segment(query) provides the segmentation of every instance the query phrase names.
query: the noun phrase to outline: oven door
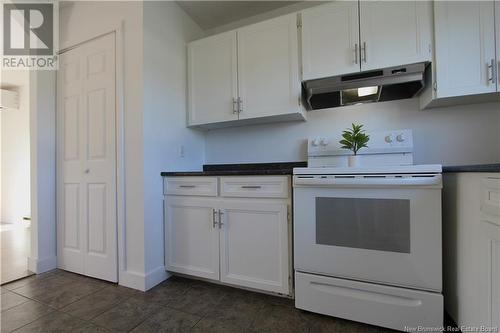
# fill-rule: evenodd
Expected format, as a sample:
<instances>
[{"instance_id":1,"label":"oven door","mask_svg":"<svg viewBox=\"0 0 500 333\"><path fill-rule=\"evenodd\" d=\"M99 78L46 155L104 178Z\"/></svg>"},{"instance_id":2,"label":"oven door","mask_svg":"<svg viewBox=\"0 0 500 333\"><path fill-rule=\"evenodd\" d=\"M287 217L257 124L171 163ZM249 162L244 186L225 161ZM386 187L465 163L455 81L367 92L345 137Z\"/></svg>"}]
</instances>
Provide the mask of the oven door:
<instances>
[{"instance_id":1,"label":"oven door","mask_svg":"<svg viewBox=\"0 0 500 333\"><path fill-rule=\"evenodd\" d=\"M369 175L315 176L299 175L294 176L294 260L295 270L350 279L436 291L442 290L441 208L441 195L442 181L440 173L431 175Z\"/></svg>"}]
</instances>

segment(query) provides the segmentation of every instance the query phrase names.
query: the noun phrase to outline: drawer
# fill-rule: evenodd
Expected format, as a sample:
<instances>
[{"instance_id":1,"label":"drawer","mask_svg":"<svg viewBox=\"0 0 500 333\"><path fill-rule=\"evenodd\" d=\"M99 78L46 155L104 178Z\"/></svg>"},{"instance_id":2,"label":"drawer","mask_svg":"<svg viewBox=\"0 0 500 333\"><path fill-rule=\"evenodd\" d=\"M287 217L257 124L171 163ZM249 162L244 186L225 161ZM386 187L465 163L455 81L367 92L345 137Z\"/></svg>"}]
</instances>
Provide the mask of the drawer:
<instances>
[{"instance_id":1,"label":"drawer","mask_svg":"<svg viewBox=\"0 0 500 333\"><path fill-rule=\"evenodd\" d=\"M217 186L217 177L165 177L164 180L164 195L178 195L201 196L217 196L218 189Z\"/></svg>"},{"instance_id":2,"label":"drawer","mask_svg":"<svg viewBox=\"0 0 500 333\"><path fill-rule=\"evenodd\" d=\"M289 198L289 189L290 185L288 176L247 176L245 177L221 177L221 191L220 195L224 197L244 197L267 198Z\"/></svg>"},{"instance_id":3,"label":"drawer","mask_svg":"<svg viewBox=\"0 0 500 333\"><path fill-rule=\"evenodd\" d=\"M442 294L367 283L304 273L296 271L295 278L295 304L296 308L327 315L366 323L398 330L405 331L405 327L443 327L443 298Z\"/></svg>"}]
</instances>

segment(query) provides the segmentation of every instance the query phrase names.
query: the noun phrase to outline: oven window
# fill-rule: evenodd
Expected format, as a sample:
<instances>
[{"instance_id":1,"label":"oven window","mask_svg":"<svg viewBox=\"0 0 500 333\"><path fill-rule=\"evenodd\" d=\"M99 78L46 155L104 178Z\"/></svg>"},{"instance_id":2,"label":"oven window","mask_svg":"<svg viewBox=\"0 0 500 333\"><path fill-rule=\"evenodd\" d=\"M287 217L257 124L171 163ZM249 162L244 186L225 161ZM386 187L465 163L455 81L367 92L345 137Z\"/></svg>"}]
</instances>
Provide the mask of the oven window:
<instances>
[{"instance_id":1,"label":"oven window","mask_svg":"<svg viewBox=\"0 0 500 333\"><path fill-rule=\"evenodd\" d=\"M410 201L405 199L380 199L316 197L316 240L317 244L395 252L410 253Z\"/></svg>"}]
</instances>

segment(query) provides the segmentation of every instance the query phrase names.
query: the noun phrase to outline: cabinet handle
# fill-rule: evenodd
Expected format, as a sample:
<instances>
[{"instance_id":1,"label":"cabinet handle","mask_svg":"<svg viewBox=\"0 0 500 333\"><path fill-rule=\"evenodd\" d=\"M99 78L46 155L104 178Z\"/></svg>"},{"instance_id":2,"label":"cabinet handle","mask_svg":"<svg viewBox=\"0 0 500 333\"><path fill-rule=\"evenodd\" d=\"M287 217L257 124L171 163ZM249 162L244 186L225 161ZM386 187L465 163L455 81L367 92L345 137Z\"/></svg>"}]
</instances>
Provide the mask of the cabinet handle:
<instances>
[{"instance_id":1,"label":"cabinet handle","mask_svg":"<svg viewBox=\"0 0 500 333\"><path fill-rule=\"evenodd\" d=\"M249 185L247 186L241 186L242 189L259 189L263 187L259 185Z\"/></svg>"},{"instance_id":2,"label":"cabinet handle","mask_svg":"<svg viewBox=\"0 0 500 333\"><path fill-rule=\"evenodd\" d=\"M212 224L213 228L217 228L216 227L218 223L217 222L217 210L215 209L213 209L213 213L212 218L213 218L212 220Z\"/></svg>"},{"instance_id":3,"label":"cabinet handle","mask_svg":"<svg viewBox=\"0 0 500 333\"><path fill-rule=\"evenodd\" d=\"M225 213L221 210L219 210L219 218L218 225L220 230L224 224L223 222L222 224L222 217L224 214Z\"/></svg>"},{"instance_id":4,"label":"cabinet handle","mask_svg":"<svg viewBox=\"0 0 500 333\"><path fill-rule=\"evenodd\" d=\"M363 42L363 45L361 49L362 53L362 57L364 58L362 58L363 62L367 63L365 62L367 62L366 47L366 42Z\"/></svg>"},{"instance_id":5,"label":"cabinet handle","mask_svg":"<svg viewBox=\"0 0 500 333\"><path fill-rule=\"evenodd\" d=\"M193 185L179 185L180 188L194 188L197 186Z\"/></svg>"},{"instance_id":6,"label":"cabinet handle","mask_svg":"<svg viewBox=\"0 0 500 333\"><path fill-rule=\"evenodd\" d=\"M358 45L359 44L355 43L354 52L354 63L357 64L358 64Z\"/></svg>"},{"instance_id":7,"label":"cabinet handle","mask_svg":"<svg viewBox=\"0 0 500 333\"><path fill-rule=\"evenodd\" d=\"M491 59L490 63L488 65L487 63L488 78L488 82L491 82L493 85L495 82L495 59Z\"/></svg>"},{"instance_id":8,"label":"cabinet handle","mask_svg":"<svg viewBox=\"0 0 500 333\"><path fill-rule=\"evenodd\" d=\"M237 100L238 104L238 113L244 112L243 111L243 102L241 98L239 96Z\"/></svg>"},{"instance_id":9,"label":"cabinet handle","mask_svg":"<svg viewBox=\"0 0 500 333\"><path fill-rule=\"evenodd\" d=\"M238 112L239 107L238 105L238 101L237 99L233 97L233 114L239 113Z\"/></svg>"}]
</instances>

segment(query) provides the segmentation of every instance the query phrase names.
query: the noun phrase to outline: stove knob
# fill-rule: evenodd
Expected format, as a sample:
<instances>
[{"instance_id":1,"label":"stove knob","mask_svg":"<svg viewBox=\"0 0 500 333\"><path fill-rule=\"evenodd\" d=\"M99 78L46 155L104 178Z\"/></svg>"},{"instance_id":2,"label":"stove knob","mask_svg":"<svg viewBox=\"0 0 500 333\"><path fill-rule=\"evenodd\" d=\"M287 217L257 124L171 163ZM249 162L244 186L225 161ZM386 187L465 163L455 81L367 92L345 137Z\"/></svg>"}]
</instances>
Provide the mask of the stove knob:
<instances>
[{"instance_id":1,"label":"stove knob","mask_svg":"<svg viewBox=\"0 0 500 333\"><path fill-rule=\"evenodd\" d=\"M327 146L329 143L327 139L321 139L320 144L323 146Z\"/></svg>"},{"instance_id":2,"label":"stove knob","mask_svg":"<svg viewBox=\"0 0 500 333\"><path fill-rule=\"evenodd\" d=\"M396 140L399 142L404 142L406 138L405 138L404 134L400 134L396 136Z\"/></svg>"},{"instance_id":3,"label":"stove knob","mask_svg":"<svg viewBox=\"0 0 500 333\"><path fill-rule=\"evenodd\" d=\"M394 139L393 135L389 135L385 136L385 142L387 143L391 143L395 140Z\"/></svg>"},{"instance_id":4,"label":"stove knob","mask_svg":"<svg viewBox=\"0 0 500 333\"><path fill-rule=\"evenodd\" d=\"M315 147L319 145L320 143L319 139L314 139L314 141L313 139L311 143L313 147L314 145Z\"/></svg>"}]
</instances>

